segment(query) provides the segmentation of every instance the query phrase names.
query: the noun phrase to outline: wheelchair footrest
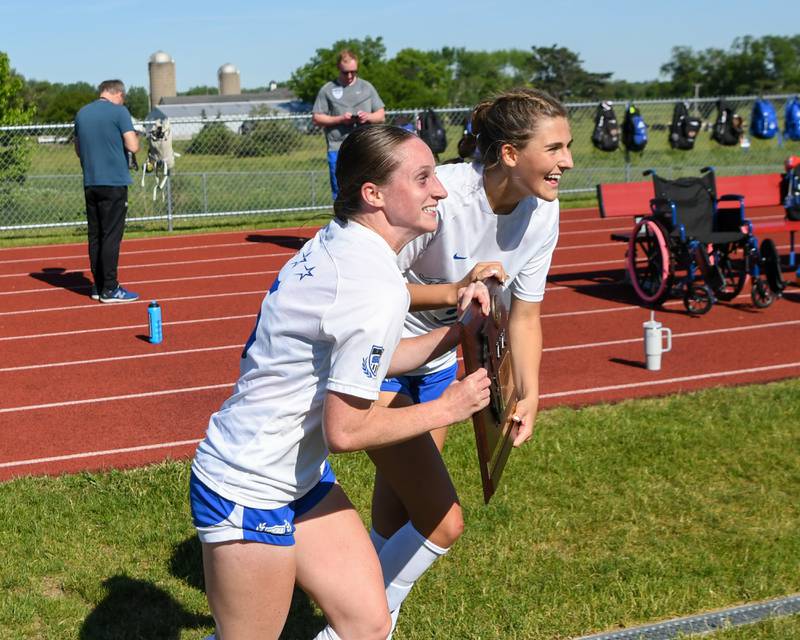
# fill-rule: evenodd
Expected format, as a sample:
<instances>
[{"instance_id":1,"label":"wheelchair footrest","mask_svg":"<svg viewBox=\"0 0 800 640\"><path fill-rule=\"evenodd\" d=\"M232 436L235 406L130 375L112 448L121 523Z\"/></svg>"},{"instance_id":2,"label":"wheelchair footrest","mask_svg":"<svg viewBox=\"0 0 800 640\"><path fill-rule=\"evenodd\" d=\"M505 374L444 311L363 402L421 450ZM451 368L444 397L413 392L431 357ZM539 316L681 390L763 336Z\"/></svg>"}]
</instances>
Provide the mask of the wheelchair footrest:
<instances>
[{"instance_id":1,"label":"wheelchair footrest","mask_svg":"<svg viewBox=\"0 0 800 640\"><path fill-rule=\"evenodd\" d=\"M623 242L628 243L632 234L622 234L614 233L609 236L612 241Z\"/></svg>"}]
</instances>

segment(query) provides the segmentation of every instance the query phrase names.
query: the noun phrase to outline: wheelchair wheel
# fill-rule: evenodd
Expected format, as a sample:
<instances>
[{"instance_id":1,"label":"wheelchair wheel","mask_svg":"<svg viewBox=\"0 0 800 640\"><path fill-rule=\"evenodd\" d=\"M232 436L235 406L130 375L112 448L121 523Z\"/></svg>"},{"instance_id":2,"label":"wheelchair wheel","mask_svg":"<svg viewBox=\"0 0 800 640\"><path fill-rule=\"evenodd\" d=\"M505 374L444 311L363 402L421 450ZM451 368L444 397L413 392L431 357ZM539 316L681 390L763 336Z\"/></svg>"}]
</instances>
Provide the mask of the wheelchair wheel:
<instances>
[{"instance_id":1,"label":"wheelchair wheel","mask_svg":"<svg viewBox=\"0 0 800 640\"><path fill-rule=\"evenodd\" d=\"M758 308L768 308L774 301L774 295L768 284L764 279L759 277L753 279L751 295L753 304Z\"/></svg>"},{"instance_id":2,"label":"wheelchair wheel","mask_svg":"<svg viewBox=\"0 0 800 640\"><path fill-rule=\"evenodd\" d=\"M733 257L728 253L722 254L721 252L718 256L718 263L725 280L725 286L716 292L716 297L721 300L726 301L732 300L740 294L746 281L747 275L747 270L744 259L745 258L737 259Z\"/></svg>"},{"instance_id":3,"label":"wheelchair wheel","mask_svg":"<svg viewBox=\"0 0 800 640\"><path fill-rule=\"evenodd\" d=\"M661 225L651 217L646 217L639 221L635 226L629 241L627 256L627 268L632 285L637 295L644 303L659 304L666 298L670 290L671 284L670 257L667 234Z\"/></svg>"},{"instance_id":4,"label":"wheelchair wheel","mask_svg":"<svg viewBox=\"0 0 800 640\"><path fill-rule=\"evenodd\" d=\"M710 310L713 305L714 300L710 288L704 284L695 282L689 284L684 295L684 305L689 314L697 316L706 314Z\"/></svg>"}]
</instances>

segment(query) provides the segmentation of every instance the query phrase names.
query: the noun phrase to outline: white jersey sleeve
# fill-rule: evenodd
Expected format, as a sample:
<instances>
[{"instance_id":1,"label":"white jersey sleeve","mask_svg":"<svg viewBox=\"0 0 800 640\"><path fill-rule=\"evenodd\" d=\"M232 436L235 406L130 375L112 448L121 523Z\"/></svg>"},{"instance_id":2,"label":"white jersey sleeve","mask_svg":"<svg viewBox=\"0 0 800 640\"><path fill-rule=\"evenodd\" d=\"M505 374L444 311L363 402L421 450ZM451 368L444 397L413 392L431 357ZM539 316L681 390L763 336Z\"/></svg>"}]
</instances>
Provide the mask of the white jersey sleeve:
<instances>
[{"instance_id":1,"label":"white jersey sleeve","mask_svg":"<svg viewBox=\"0 0 800 640\"><path fill-rule=\"evenodd\" d=\"M365 278L363 273L356 274L358 278L340 274L339 288L336 301L326 313L323 319L322 329L333 341L327 389L371 400L378 399L381 382L385 376L392 356L401 337L404 319L409 307L409 295L395 266L393 273ZM402 286L386 287L386 276L391 276Z\"/></svg>"}]
</instances>

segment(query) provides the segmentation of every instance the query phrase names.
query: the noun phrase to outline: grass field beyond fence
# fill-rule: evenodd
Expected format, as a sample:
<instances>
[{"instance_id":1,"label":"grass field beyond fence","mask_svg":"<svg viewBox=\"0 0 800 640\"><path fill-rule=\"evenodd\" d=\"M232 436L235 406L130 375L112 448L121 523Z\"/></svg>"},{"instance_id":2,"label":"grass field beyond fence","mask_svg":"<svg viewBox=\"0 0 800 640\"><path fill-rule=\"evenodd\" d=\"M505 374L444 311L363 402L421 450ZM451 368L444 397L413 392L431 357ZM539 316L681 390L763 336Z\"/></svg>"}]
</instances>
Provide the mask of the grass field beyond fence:
<instances>
[{"instance_id":1,"label":"grass field beyond fence","mask_svg":"<svg viewBox=\"0 0 800 640\"><path fill-rule=\"evenodd\" d=\"M175 151L179 153L168 189L153 196L154 177L137 173L129 192L130 220L159 220L160 229L243 211L255 215L266 212L278 213L294 210L332 209L323 132L310 124L310 115L284 116L242 116L223 119L182 118L172 120ZM784 140L780 134L766 141L749 137L749 145L724 147L710 139L710 128L716 116L715 98L702 98L692 105L705 124L691 151L673 150L669 144L669 125L676 100L643 100L636 103L649 126L649 141L641 153L626 153L623 146L613 152L598 151L591 142L596 103L566 104L573 137L574 169L566 174L561 184L562 200L594 201L594 188L600 183L642 180L642 170L652 167L667 178L697 174L701 167L714 165L722 176L779 172L787 155L800 154L800 141ZM22 180L9 180L0 153L0 229L16 234L21 227L37 225L79 225L85 223L81 170L71 142L72 128L70 124L52 124L27 127L0 127L0 152L6 138L25 148L28 159ZM438 109L446 129L448 144L438 161L457 158L457 145L470 109L466 107ZM755 95L728 98L734 109L748 122ZM419 110L387 111L387 123L413 120ZM769 96L777 110L781 127L786 96ZM620 100L614 106L620 125L623 121L626 103ZM203 126L226 132L224 137L203 135ZM142 167L148 151L145 140L138 155ZM253 138L251 128L263 127L258 141Z\"/></svg>"},{"instance_id":2,"label":"grass field beyond fence","mask_svg":"<svg viewBox=\"0 0 800 640\"><path fill-rule=\"evenodd\" d=\"M555 640L800 592L800 379L777 383L737 388L716 388L696 393L575 409L561 408L541 412L534 440L512 454L499 491L488 506L483 506L470 426L454 428L445 456L461 496L467 525L463 538L420 582L405 604L395 639ZM213 629L203 590L199 548L188 514L188 461L176 461L134 470L20 479L0 484L0 637L4 639L201 639ZM367 515L373 467L364 454L332 456L336 473L363 516ZM800 637L800 617L795 616L717 633L714 640L788 640ZM310 639L324 624L318 610L297 592L283 639Z\"/></svg>"}]
</instances>

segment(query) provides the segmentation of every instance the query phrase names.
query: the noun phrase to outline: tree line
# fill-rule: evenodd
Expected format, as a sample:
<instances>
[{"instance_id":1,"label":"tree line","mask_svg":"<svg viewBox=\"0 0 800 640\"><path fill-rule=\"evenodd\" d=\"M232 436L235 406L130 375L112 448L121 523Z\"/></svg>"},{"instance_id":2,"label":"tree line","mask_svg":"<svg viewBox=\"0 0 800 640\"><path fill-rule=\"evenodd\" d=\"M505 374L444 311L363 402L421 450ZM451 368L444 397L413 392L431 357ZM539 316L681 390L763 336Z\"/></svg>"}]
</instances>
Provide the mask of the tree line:
<instances>
[{"instance_id":1,"label":"tree line","mask_svg":"<svg viewBox=\"0 0 800 640\"><path fill-rule=\"evenodd\" d=\"M792 36L736 37L728 49L709 48L697 51L687 46L674 46L670 59L660 67L661 79L639 82L614 79L612 72L589 72L577 52L557 45L490 51L481 51L450 47L429 51L406 48L389 58L381 36L338 40L328 47L318 49L308 62L296 69L285 83L301 100L312 103L321 85L337 76L336 57L340 49L349 48L360 57L360 75L373 84L389 108L469 106L488 96L514 86L534 86L545 90L564 101L591 101L605 99L677 98L692 96L697 88L701 96L790 93L800 90L800 35ZM96 98L96 87L86 82L65 84L24 78L12 69L7 55L0 51L0 124L71 122L80 107ZM143 119L150 109L147 91L144 87L131 86L126 101L133 117ZM213 94L217 92L215 87L191 87L182 95Z\"/></svg>"}]
</instances>

